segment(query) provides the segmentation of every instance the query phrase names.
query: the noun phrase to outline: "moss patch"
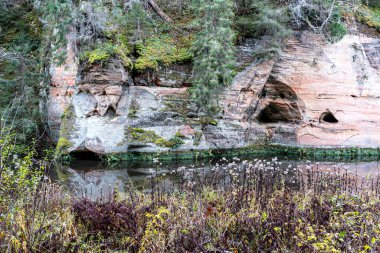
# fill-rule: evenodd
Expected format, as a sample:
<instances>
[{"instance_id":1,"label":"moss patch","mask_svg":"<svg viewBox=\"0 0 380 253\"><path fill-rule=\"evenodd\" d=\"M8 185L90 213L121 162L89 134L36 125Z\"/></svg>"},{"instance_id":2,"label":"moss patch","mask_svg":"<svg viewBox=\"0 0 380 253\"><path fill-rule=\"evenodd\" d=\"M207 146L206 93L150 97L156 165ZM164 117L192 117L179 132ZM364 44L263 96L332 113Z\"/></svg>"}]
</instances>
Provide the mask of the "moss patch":
<instances>
[{"instance_id":1,"label":"moss patch","mask_svg":"<svg viewBox=\"0 0 380 253\"><path fill-rule=\"evenodd\" d=\"M93 50L83 52L80 57L82 61L88 61L89 64L93 64L97 62L104 62L108 60L112 57L116 57L120 59L125 68L132 68L133 64L131 60L128 56L129 52L127 46L123 45L114 44L111 42L107 42L99 45Z\"/></svg>"},{"instance_id":2,"label":"moss patch","mask_svg":"<svg viewBox=\"0 0 380 253\"><path fill-rule=\"evenodd\" d=\"M67 139L63 137L60 137L57 144L56 149L56 154L59 155L67 153L67 150L73 146L73 144Z\"/></svg>"},{"instance_id":3,"label":"moss patch","mask_svg":"<svg viewBox=\"0 0 380 253\"><path fill-rule=\"evenodd\" d=\"M362 5L359 10L357 14L357 19L361 22L369 26L370 27L375 29L380 32L380 8L373 7L369 7L364 5Z\"/></svg>"},{"instance_id":4,"label":"moss patch","mask_svg":"<svg viewBox=\"0 0 380 253\"><path fill-rule=\"evenodd\" d=\"M147 144L147 143L151 143L156 145L160 147L175 148L176 148L184 144L183 140L177 136L175 136L172 138L168 140L160 136L153 131L151 130L146 130L139 128L135 128L129 127L126 132L127 140L130 142L135 142Z\"/></svg>"},{"instance_id":5,"label":"moss patch","mask_svg":"<svg viewBox=\"0 0 380 253\"><path fill-rule=\"evenodd\" d=\"M190 51L191 37L182 38L182 40L177 40L172 37L162 35L164 36L149 38L145 43L137 45L137 51L140 57L135 61L134 69L140 72L149 69L157 70L160 63L167 66L176 62L184 62L189 60L193 57Z\"/></svg>"},{"instance_id":6,"label":"moss patch","mask_svg":"<svg viewBox=\"0 0 380 253\"><path fill-rule=\"evenodd\" d=\"M71 142L69 141L74 131L76 131L75 126L75 113L74 109L72 105L68 106L70 107L67 107L61 117L61 123L59 137L60 137L57 144L56 149L56 154L59 155L66 154L68 149L72 147L73 146Z\"/></svg>"}]
</instances>

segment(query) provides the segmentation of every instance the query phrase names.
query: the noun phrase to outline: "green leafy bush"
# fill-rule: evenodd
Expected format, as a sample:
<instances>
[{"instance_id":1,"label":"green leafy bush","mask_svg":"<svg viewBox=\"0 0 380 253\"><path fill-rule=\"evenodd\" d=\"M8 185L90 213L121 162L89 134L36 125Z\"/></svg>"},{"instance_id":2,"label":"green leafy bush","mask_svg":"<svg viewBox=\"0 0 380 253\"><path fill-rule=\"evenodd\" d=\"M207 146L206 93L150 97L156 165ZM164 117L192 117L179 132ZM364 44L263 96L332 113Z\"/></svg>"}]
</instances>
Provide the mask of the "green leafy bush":
<instances>
[{"instance_id":1,"label":"green leafy bush","mask_svg":"<svg viewBox=\"0 0 380 253\"><path fill-rule=\"evenodd\" d=\"M15 135L9 133L0 137L0 149L1 153L0 160L1 158L0 171L0 188L2 192L0 195L0 205L14 194L14 196L21 195L30 188L35 187L39 182L44 172L44 166L37 167L34 158L36 154L36 151L33 146L26 148L16 145L14 139Z\"/></svg>"}]
</instances>

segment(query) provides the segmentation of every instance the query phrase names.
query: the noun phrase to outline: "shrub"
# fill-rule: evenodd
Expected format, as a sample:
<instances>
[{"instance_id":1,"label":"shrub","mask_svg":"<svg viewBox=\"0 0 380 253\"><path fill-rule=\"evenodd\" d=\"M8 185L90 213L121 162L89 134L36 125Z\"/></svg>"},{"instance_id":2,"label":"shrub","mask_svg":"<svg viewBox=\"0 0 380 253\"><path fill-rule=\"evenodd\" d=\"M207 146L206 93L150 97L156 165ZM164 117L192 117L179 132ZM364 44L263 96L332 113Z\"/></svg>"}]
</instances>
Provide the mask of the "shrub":
<instances>
[{"instance_id":1,"label":"shrub","mask_svg":"<svg viewBox=\"0 0 380 253\"><path fill-rule=\"evenodd\" d=\"M268 160L240 161L236 157L232 163L222 158L217 165L208 171L193 169L177 169L170 181L174 183L169 188L164 184L160 184L161 175L154 175L150 178L151 188L138 193L128 185L126 195L114 193L112 197L95 200L76 198L70 201L59 186L47 183L39 184L37 188L26 187L20 195L12 195L12 201L0 202L0 250L6 249L10 252L96 252L115 251L138 252L282 252L373 252L380 251L379 236L380 201L378 200L380 176L373 176L367 181L336 166L327 171L318 167L294 168L280 168L276 159Z\"/></svg>"},{"instance_id":2,"label":"shrub","mask_svg":"<svg viewBox=\"0 0 380 253\"><path fill-rule=\"evenodd\" d=\"M47 249L52 252L64 248L64 244L70 241L75 233L72 226L70 208L65 201L67 197L61 186L47 182L45 179L45 173L49 164L45 161L39 161L35 159L36 152L33 146L27 148L15 145L13 136L9 135L0 135L0 204L0 252L46 252Z\"/></svg>"},{"instance_id":3,"label":"shrub","mask_svg":"<svg viewBox=\"0 0 380 253\"><path fill-rule=\"evenodd\" d=\"M97 235L107 238L112 236L123 235L127 240L132 242L137 240L138 228L138 217L136 211L132 205L127 203L121 202L114 199L105 202L93 201L86 199L78 199L73 202L72 207L76 224L84 226L86 233Z\"/></svg>"}]
</instances>

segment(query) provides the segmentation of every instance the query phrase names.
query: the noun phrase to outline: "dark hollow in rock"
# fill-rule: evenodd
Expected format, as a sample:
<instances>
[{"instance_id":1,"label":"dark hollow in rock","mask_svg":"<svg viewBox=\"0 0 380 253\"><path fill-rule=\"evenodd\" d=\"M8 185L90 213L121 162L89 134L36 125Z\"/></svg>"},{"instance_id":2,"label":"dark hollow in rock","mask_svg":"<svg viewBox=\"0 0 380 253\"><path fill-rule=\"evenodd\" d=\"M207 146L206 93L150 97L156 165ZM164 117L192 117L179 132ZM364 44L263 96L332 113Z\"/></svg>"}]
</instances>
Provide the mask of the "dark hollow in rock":
<instances>
[{"instance_id":1,"label":"dark hollow in rock","mask_svg":"<svg viewBox=\"0 0 380 253\"><path fill-rule=\"evenodd\" d=\"M70 156L74 158L76 160L81 160L96 161L100 161L101 159L99 155L91 151L87 150L83 151L75 151L70 153Z\"/></svg>"},{"instance_id":2,"label":"dark hollow in rock","mask_svg":"<svg viewBox=\"0 0 380 253\"><path fill-rule=\"evenodd\" d=\"M323 122L321 121L328 123L337 123L339 122L336 118L330 111L327 111L323 113L322 114L320 118L320 122Z\"/></svg>"},{"instance_id":3,"label":"dark hollow in rock","mask_svg":"<svg viewBox=\"0 0 380 253\"><path fill-rule=\"evenodd\" d=\"M262 98L279 99L277 98L284 99L291 101L295 101L297 100L297 96L295 91L288 85L282 82L277 80L272 77L268 81L268 82L264 87L259 97Z\"/></svg>"},{"instance_id":4,"label":"dark hollow in rock","mask_svg":"<svg viewBox=\"0 0 380 253\"><path fill-rule=\"evenodd\" d=\"M103 115L111 118L112 118L116 116L116 110L114 108L110 106L107 110L105 114Z\"/></svg>"},{"instance_id":5,"label":"dark hollow in rock","mask_svg":"<svg viewBox=\"0 0 380 253\"><path fill-rule=\"evenodd\" d=\"M300 122L301 118L301 115L298 106L294 103L284 103L270 102L259 114L256 119L261 123L276 123L281 122L296 123Z\"/></svg>"}]
</instances>

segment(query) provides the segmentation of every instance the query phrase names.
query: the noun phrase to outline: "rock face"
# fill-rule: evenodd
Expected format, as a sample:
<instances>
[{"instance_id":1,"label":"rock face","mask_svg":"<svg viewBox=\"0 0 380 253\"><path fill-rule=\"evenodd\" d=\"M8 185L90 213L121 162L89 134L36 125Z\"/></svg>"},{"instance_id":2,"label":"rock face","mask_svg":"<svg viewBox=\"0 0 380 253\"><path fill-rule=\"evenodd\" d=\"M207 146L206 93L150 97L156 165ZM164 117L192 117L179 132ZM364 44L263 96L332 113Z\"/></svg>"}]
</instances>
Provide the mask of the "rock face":
<instances>
[{"instance_id":1,"label":"rock face","mask_svg":"<svg viewBox=\"0 0 380 253\"><path fill-rule=\"evenodd\" d=\"M117 60L112 60L102 65L95 65L85 69L79 69L72 53L68 53L67 66L51 68L52 80L49 105L49 122L54 138L66 138L70 143L69 151L83 151L87 150L102 154L134 151L145 152L150 151L216 149L238 148L256 144L271 143L305 146L325 146L380 147L380 141L380 88L380 40L372 37L348 35L336 44L328 44L318 35L305 31L296 34L286 42L286 46L280 56L275 59L256 64L250 56L253 43L246 43L239 47L238 60L239 65L243 70L235 78L231 86L226 88L220 102L222 110L215 119L200 117L189 101L188 87L191 80L191 68L187 64L171 66L155 72L149 72L132 77Z\"/></svg>"}]
</instances>

